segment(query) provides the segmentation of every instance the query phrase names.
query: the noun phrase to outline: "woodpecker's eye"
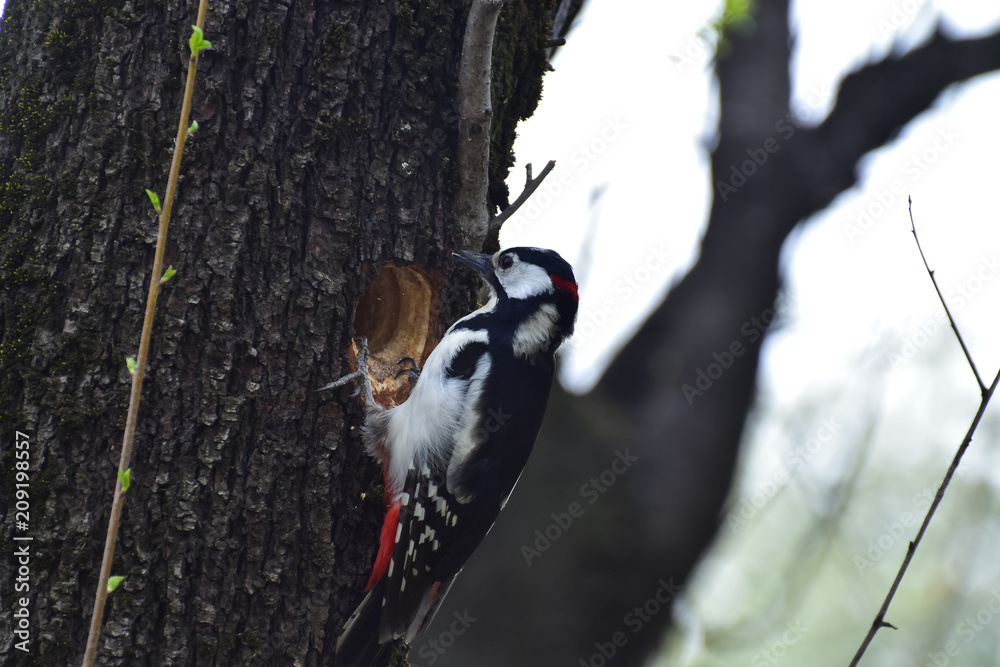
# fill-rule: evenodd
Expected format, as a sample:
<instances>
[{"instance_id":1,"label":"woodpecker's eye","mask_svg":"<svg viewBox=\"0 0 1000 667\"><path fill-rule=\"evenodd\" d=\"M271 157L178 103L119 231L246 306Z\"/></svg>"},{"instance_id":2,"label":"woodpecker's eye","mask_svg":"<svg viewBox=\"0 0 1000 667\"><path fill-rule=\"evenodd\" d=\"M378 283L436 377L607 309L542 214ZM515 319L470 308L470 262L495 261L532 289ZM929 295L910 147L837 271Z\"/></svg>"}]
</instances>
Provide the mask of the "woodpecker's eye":
<instances>
[{"instance_id":1,"label":"woodpecker's eye","mask_svg":"<svg viewBox=\"0 0 1000 667\"><path fill-rule=\"evenodd\" d=\"M499 263L499 267L502 269L509 269L513 266L514 262L514 257L508 254L500 258Z\"/></svg>"}]
</instances>

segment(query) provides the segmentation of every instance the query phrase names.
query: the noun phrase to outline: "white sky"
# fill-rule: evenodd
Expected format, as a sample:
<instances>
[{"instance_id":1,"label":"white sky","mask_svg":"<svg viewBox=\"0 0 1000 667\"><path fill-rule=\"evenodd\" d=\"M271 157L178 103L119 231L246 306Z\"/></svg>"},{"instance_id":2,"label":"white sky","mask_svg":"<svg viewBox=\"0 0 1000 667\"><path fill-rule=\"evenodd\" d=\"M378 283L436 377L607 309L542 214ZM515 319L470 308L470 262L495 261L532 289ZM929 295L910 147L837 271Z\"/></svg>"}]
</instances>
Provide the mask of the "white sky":
<instances>
[{"instance_id":1,"label":"white sky","mask_svg":"<svg viewBox=\"0 0 1000 667\"><path fill-rule=\"evenodd\" d=\"M502 245L543 245L557 249L585 274L578 335L564 356L563 382L572 390L585 391L596 381L611 356L692 262L708 215L711 193L706 150L715 130L717 103L709 60L710 50L697 35L718 12L719 3L662 3L645 0L591 0L545 80L543 98L535 115L520 126L515 151L520 162L509 181L512 193L523 187L523 162L539 167L553 157L558 165L529 204L503 228ZM905 334L936 312L935 298L908 230L905 196L912 195L924 247L943 287L973 279L976 268L1000 246L1000 226L990 198L1000 143L995 111L1000 108L1000 78L991 75L957 87L904 131L897 141L863 160L861 185L847 193L786 245L785 264L799 318L767 348L762 378L793 394L818 377L852 372L850 361L869 351L876 337ZM796 45L793 67L794 109L810 122L820 122L833 103L833 92L844 74L897 48L910 48L928 36L938 16L951 36L990 34L1000 23L1000 7L976 1L931 3L856 0L842 3L802 2L793 4ZM999 294L989 283L960 315L984 373L1000 364L1000 349L987 344L996 337ZM848 235L862 208L876 213L867 228ZM596 213L588 207L591 194L605 188ZM664 254L671 258L667 267L658 260Z\"/></svg>"}]
</instances>

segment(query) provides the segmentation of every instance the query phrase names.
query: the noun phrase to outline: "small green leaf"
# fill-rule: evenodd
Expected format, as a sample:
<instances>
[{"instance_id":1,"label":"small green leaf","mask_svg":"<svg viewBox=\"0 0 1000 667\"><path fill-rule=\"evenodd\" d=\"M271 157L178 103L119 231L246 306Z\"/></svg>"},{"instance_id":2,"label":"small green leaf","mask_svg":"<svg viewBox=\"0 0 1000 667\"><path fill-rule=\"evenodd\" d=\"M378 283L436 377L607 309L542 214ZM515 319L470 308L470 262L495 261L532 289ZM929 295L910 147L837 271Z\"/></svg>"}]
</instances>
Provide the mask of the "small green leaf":
<instances>
[{"instance_id":1,"label":"small green leaf","mask_svg":"<svg viewBox=\"0 0 1000 667\"><path fill-rule=\"evenodd\" d=\"M119 480L121 481L123 494L129 490L130 484L131 472L130 468L124 471L119 470L117 472Z\"/></svg>"},{"instance_id":2,"label":"small green leaf","mask_svg":"<svg viewBox=\"0 0 1000 667\"><path fill-rule=\"evenodd\" d=\"M178 272L174 269L171 264L162 276L160 280L160 284L163 284L167 282Z\"/></svg>"},{"instance_id":3,"label":"small green leaf","mask_svg":"<svg viewBox=\"0 0 1000 667\"><path fill-rule=\"evenodd\" d=\"M192 54L197 54L200 50L203 39L203 32L201 28L196 25L192 26L193 31L189 41L189 46Z\"/></svg>"},{"instance_id":4,"label":"small green leaf","mask_svg":"<svg viewBox=\"0 0 1000 667\"><path fill-rule=\"evenodd\" d=\"M107 587L107 592L109 593L113 592L124 579L124 576L112 576L108 578Z\"/></svg>"},{"instance_id":5,"label":"small green leaf","mask_svg":"<svg viewBox=\"0 0 1000 667\"><path fill-rule=\"evenodd\" d=\"M191 134L197 132L199 128L199 124L198 124L197 120L193 120L188 129L188 133Z\"/></svg>"},{"instance_id":6,"label":"small green leaf","mask_svg":"<svg viewBox=\"0 0 1000 667\"><path fill-rule=\"evenodd\" d=\"M161 206L159 198L157 194L153 191L149 189L144 190L147 194L156 212L161 212Z\"/></svg>"},{"instance_id":7,"label":"small green leaf","mask_svg":"<svg viewBox=\"0 0 1000 667\"><path fill-rule=\"evenodd\" d=\"M192 55L198 55L201 50L206 49L211 49L212 47L211 43L203 38L203 30L196 25L192 26L193 30L189 43Z\"/></svg>"},{"instance_id":8,"label":"small green leaf","mask_svg":"<svg viewBox=\"0 0 1000 667\"><path fill-rule=\"evenodd\" d=\"M134 375L136 368L136 361L134 357L127 357L126 362L129 372Z\"/></svg>"}]
</instances>

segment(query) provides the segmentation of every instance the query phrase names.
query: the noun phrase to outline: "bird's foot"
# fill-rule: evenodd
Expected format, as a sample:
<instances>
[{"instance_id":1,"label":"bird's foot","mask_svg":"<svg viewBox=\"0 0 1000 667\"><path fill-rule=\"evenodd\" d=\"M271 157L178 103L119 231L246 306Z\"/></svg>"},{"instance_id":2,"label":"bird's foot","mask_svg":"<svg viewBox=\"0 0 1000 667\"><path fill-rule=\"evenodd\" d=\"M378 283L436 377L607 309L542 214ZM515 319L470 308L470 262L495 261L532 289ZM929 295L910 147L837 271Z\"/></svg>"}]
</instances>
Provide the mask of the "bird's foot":
<instances>
[{"instance_id":1,"label":"bird's foot","mask_svg":"<svg viewBox=\"0 0 1000 667\"><path fill-rule=\"evenodd\" d=\"M410 368L405 368L397 373L395 377L398 378L401 376L406 375L409 380L411 388L415 386L421 372L421 369L418 363L412 357L404 357L397 363L400 365L409 364Z\"/></svg>"},{"instance_id":2,"label":"bird's foot","mask_svg":"<svg viewBox=\"0 0 1000 667\"><path fill-rule=\"evenodd\" d=\"M350 396L356 396L363 392L366 405L374 405L374 401L371 383L368 373L368 367L369 351L366 337L361 337L357 355L357 370L342 377L316 390L322 391L346 385L352 382L357 382L357 386Z\"/></svg>"}]
</instances>

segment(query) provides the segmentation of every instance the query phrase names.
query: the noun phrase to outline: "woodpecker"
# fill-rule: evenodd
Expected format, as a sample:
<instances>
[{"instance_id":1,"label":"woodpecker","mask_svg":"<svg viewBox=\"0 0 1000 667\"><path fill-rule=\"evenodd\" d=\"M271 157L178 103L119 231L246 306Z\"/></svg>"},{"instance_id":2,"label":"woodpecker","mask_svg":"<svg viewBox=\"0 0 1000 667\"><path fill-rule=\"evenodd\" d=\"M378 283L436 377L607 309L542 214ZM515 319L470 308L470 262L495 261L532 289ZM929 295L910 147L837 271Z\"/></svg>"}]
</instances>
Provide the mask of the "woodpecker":
<instances>
[{"instance_id":1,"label":"woodpecker","mask_svg":"<svg viewBox=\"0 0 1000 667\"><path fill-rule=\"evenodd\" d=\"M554 376L556 350L573 331L578 305L578 287L571 267L556 251L518 246L491 255L458 250L454 256L480 273L493 294L485 305L455 322L426 360L407 401L387 410L373 401L365 366L367 349L360 350L358 371L326 387L358 378L365 392L366 418L362 434L367 450L383 465L387 509L376 559L367 587L367 594L346 624L337 644L336 667L370 667L382 658L390 640L402 638L411 644L428 626L461 569L490 530L524 468L539 431Z\"/></svg>"}]
</instances>

